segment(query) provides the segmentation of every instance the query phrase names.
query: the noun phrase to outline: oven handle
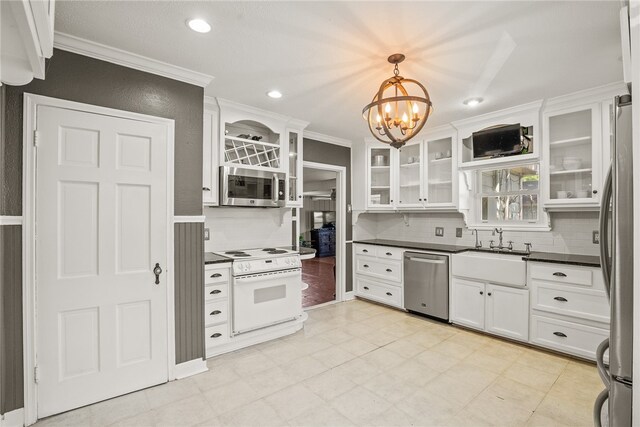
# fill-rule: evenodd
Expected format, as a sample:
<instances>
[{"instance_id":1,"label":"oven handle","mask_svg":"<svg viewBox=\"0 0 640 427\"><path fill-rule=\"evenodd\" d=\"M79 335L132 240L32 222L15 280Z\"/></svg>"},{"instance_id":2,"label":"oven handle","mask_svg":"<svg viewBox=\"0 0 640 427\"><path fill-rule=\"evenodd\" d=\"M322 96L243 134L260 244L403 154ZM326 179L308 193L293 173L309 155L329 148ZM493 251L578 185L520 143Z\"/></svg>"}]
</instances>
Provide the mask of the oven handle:
<instances>
[{"instance_id":1,"label":"oven handle","mask_svg":"<svg viewBox=\"0 0 640 427\"><path fill-rule=\"evenodd\" d=\"M241 285L253 283L265 280L274 280L295 277L301 277L301 269L292 269L294 270L289 270L277 272L263 273L253 275L239 276L234 277L234 285Z\"/></svg>"},{"instance_id":2,"label":"oven handle","mask_svg":"<svg viewBox=\"0 0 640 427\"><path fill-rule=\"evenodd\" d=\"M272 188L273 188L272 200L274 203L278 203L279 199L279 178L277 174L273 174L273 184Z\"/></svg>"}]
</instances>

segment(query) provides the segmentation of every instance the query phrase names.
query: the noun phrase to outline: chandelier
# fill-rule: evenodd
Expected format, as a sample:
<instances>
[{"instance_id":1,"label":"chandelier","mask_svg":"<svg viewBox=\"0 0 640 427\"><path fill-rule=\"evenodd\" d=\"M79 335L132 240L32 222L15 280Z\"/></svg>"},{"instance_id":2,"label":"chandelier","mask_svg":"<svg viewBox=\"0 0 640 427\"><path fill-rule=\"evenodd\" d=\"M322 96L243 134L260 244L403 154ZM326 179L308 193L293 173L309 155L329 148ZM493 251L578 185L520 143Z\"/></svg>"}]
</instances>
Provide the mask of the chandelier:
<instances>
[{"instance_id":1,"label":"chandelier","mask_svg":"<svg viewBox=\"0 0 640 427\"><path fill-rule=\"evenodd\" d=\"M371 102L363 108L363 118L368 121L369 130L376 139L393 147L400 148L423 128L432 110L432 104L426 88L418 81L411 79L406 79L399 75L398 64L405 60L405 54L393 54L387 58L391 64L395 64L394 71L394 76L383 81Z\"/></svg>"}]
</instances>

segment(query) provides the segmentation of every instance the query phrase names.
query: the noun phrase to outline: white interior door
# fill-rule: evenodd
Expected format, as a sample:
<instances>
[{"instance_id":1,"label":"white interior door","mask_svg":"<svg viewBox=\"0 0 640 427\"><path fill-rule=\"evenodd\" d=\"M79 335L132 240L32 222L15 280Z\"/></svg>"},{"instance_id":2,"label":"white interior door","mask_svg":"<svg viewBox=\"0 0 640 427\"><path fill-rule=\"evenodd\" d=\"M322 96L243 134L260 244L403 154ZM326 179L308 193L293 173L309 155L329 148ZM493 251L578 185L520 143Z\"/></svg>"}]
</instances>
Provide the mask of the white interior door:
<instances>
[{"instance_id":1,"label":"white interior door","mask_svg":"<svg viewBox=\"0 0 640 427\"><path fill-rule=\"evenodd\" d=\"M167 266L167 137L164 125L40 105L37 111L38 144L37 149L36 226L37 315L38 418L47 416L167 381L167 275L163 272L155 285L154 265L158 262L164 271Z\"/></svg>"}]
</instances>

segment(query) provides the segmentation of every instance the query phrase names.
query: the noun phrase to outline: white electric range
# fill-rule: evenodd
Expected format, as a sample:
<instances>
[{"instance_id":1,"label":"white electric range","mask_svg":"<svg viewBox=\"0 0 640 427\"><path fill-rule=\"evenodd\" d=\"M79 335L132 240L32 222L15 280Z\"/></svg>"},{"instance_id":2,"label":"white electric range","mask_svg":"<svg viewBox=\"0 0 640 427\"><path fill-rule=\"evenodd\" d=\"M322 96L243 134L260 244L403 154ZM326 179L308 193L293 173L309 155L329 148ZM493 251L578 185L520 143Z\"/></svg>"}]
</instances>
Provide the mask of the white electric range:
<instances>
[{"instance_id":1,"label":"white electric range","mask_svg":"<svg viewBox=\"0 0 640 427\"><path fill-rule=\"evenodd\" d=\"M302 282L300 257L297 251L278 248L264 248L260 249L239 250L220 252L215 253L233 259L232 270L232 303L233 307L232 320L233 335L235 335L297 319L302 316Z\"/></svg>"}]
</instances>

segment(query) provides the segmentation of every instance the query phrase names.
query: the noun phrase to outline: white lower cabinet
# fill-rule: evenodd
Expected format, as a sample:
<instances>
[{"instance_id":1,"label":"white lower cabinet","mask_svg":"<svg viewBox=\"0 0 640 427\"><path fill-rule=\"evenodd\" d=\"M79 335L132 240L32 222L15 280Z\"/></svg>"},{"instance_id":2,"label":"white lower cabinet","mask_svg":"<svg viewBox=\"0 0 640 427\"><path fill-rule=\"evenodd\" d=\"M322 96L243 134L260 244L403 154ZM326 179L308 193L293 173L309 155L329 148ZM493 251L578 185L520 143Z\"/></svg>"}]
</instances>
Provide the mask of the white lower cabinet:
<instances>
[{"instance_id":1,"label":"white lower cabinet","mask_svg":"<svg viewBox=\"0 0 640 427\"><path fill-rule=\"evenodd\" d=\"M231 332L229 323L230 303L229 295L230 293L230 263L205 265L204 278L205 283L204 290L204 305L205 347L207 358L212 353L216 346L223 344L229 341L231 337Z\"/></svg>"},{"instance_id":2,"label":"white lower cabinet","mask_svg":"<svg viewBox=\"0 0 640 427\"><path fill-rule=\"evenodd\" d=\"M392 306L401 308L403 305L403 301L402 288L399 286L395 286L381 283L361 277L356 277L356 292L358 296Z\"/></svg>"},{"instance_id":3,"label":"white lower cabinet","mask_svg":"<svg viewBox=\"0 0 640 427\"><path fill-rule=\"evenodd\" d=\"M402 261L403 249L381 246L357 244L354 247L354 278L355 284L354 288L356 296L399 308L404 308L403 291Z\"/></svg>"},{"instance_id":4,"label":"white lower cabinet","mask_svg":"<svg viewBox=\"0 0 640 427\"><path fill-rule=\"evenodd\" d=\"M528 341L529 315L529 293L527 289L516 288L477 281L464 278L452 277L451 322L520 341Z\"/></svg>"}]
</instances>

